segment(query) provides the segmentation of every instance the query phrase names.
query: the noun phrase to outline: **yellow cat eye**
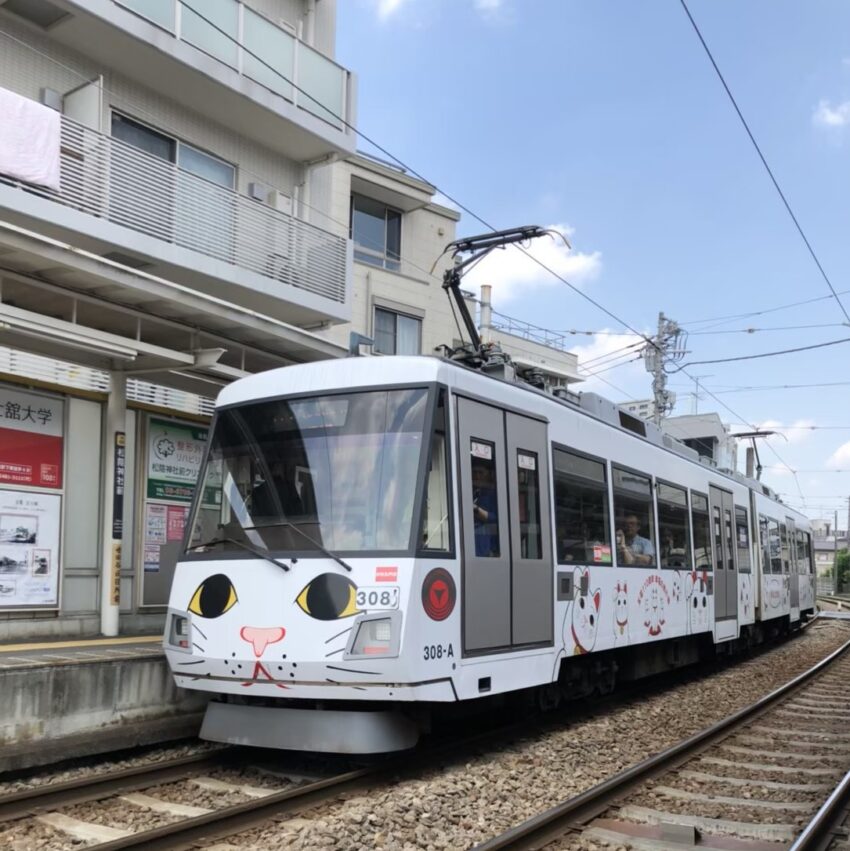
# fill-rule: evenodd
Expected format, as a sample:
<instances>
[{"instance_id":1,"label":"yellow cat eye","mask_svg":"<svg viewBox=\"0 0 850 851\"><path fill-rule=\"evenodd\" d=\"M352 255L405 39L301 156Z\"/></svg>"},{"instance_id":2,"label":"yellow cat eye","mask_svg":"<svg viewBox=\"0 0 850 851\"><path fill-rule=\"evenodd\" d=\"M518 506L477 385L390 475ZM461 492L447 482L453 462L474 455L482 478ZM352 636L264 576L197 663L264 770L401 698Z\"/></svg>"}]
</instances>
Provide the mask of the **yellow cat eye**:
<instances>
[{"instance_id":1,"label":"yellow cat eye","mask_svg":"<svg viewBox=\"0 0 850 851\"><path fill-rule=\"evenodd\" d=\"M205 618L216 618L223 614L233 607L238 600L234 587L228 577L223 574L216 574L205 579L199 586L194 593L188 607L188 611Z\"/></svg>"},{"instance_id":2,"label":"yellow cat eye","mask_svg":"<svg viewBox=\"0 0 850 851\"><path fill-rule=\"evenodd\" d=\"M307 614L316 619L327 621L348 617L359 613L356 604L356 585L346 577L338 574L325 573L318 576L308 583L298 595L295 602Z\"/></svg>"}]
</instances>

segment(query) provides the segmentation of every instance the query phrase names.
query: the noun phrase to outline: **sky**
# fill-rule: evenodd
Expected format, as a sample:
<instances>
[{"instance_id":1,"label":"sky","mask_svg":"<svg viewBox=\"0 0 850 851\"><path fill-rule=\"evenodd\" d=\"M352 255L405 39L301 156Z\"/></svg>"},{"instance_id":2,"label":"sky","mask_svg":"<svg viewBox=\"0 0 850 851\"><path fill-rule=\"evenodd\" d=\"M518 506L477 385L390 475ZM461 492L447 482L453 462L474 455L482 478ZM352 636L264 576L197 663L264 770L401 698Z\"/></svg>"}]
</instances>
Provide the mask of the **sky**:
<instances>
[{"instance_id":1,"label":"sky","mask_svg":"<svg viewBox=\"0 0 850 851\"><path fill-rule=\"evenodd\" d=\"M562 334L588 372L606 370L577 386L620 402L651 397L651 379L637 356L641 334L654 334L661 311L687 332L682 359L670 366L669 387L678 394L674 414L717 411L733 430L773 429L779 434L759 441L764 481L803 513L847 527L850 465L850 342L760 359L751 356L850 339L850 324L779 196L678 0L338 0L337 60L358 75L358 124L361 151L397 159L438 188L442 202L462 209L458 236L529 224L555 228L570 241L538 240L532 251L573 288L514 249L494 253L463 284L492 283L494 311ZM850 4L839 0L687 0L688 7L817 259L850 315Z\"/></svg>"}]
</instances>

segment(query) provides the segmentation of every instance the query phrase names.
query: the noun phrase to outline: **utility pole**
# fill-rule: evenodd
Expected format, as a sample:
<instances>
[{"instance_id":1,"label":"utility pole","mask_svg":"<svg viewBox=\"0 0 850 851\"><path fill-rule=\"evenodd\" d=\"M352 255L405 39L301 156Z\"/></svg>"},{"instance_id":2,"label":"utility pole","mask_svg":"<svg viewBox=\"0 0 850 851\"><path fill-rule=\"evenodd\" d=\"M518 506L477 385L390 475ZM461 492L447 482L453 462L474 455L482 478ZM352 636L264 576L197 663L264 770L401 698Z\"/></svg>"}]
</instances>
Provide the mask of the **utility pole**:
<instances>
[{"instance_id":1,"label":"utility pole","mask_svg":"<svg viewBox=\"0 0 850 851\"><path fill-rule=\"evenodd\" d=\"M668 361L673 362L681 359L686 352L684 346L686 335L675 321L665 318L664 313L660 311L658 319L658 327L656 336L648 342L643 351L646 370L653 375L654 422L660 426L662 419L671 412L675 403L675 397L667 388L667 374L665 368Z\"/></svg>"},{"instance_id":2,"label":"utility pole","mask_svg":"<svg viewBox=\"0 0 850 851\"><path fill-rule=\"evenodd\" d=\"M838 567L837 563L838 547L838 510L835 511L833 532L834 542L834 557L832 573L833 573L833 596L837 596L839 592L838 581Z\"/></svg>"}]
</instances>

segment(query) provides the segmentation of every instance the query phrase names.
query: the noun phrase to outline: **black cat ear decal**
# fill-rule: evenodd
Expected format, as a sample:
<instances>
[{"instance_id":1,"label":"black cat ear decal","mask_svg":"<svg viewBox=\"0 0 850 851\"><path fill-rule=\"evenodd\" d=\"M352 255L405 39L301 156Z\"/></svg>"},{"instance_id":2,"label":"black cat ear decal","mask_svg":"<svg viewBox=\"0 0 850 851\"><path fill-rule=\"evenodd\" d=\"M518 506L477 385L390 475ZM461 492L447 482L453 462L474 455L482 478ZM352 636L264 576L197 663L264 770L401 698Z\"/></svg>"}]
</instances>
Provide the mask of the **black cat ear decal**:
<instances>
[{"instance_id":1,"label":"black cat ear decal","mask_svg":"<svg viewBox=\"0 0 850 851\"><path fill-rule=\"evenodd\" d=\"M188 611L205 618L216 618L223 614L233 607L238 601L235 589L227 576L223 574L216 574L204 580L194 593L188 607Z\"/></svg>"},{"instance_id":2,"label":"black cat ear decal","mask_svg":"<svg viewBox=\"0 0 850 851\"><path fill-rule=\"evenodd\" d=\"M350 579L339 574L326 573L318 576L306 585L296 598L297 605L307 614L315 619L327 621L349 617L359 613L356 604L356 587Z\"/></svg>"}]
</instances>

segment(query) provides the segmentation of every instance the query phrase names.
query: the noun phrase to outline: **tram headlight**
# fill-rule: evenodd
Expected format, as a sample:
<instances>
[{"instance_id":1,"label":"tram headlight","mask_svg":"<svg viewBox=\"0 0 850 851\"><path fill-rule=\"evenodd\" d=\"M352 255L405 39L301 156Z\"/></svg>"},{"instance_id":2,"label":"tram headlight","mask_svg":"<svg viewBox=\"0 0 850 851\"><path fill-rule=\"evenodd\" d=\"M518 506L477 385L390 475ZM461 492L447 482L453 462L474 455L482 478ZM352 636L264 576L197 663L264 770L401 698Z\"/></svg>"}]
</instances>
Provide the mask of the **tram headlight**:
<instances>
[{"instance_id":1,"label":"tram headlight","mask_svg":"<svg viewBox=\"0 0 850 851\"><path fill-rule=\"evenodd\" d=\"M398 652L401 623L401 612L393 612L380 616L363 616L355 623L354 636L345 657L356 656L397 656Z\"/></svg>"},{"instance_id":2,"label":"tram headlight","mask_svg":"<svg viewBox=\"0 0 850 851\"><path fill-rule=\"evenodd\" d=\"M188 652L190 648L190 638L191 628L189 619L187 615L183 613L170 612L169 616L167 636L167 642L170 647Z\"/></svg>"}]
</instances>

